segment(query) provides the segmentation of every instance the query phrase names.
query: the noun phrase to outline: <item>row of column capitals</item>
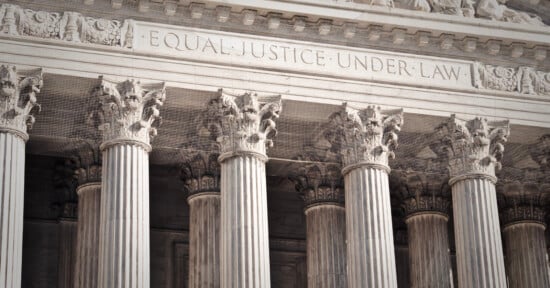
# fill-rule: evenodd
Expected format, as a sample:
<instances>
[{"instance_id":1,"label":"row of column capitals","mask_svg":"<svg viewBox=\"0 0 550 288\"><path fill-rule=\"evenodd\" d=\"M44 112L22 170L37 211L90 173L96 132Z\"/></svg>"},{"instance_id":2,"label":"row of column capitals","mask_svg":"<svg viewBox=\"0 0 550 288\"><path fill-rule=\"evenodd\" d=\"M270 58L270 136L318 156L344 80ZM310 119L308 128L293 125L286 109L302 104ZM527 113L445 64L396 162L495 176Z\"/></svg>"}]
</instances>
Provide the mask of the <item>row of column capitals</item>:
<instances>
[{"instance_id":1,"label":"row of column capitals","mask_svg":"<svg viewBox=\"0 0 550 288\"><path fill-rule=\"evenodd\" d=\"M95 126L100 130L103 137L100 148L103 150L110 146L118 144L128 144L141 146L147 151L151 151L150 141L152 137L156 136L157 132L156 128L160 125L161 121L159 108L163 105L166 96L164 83L148 85L144 85L135 80L128 80L116 83L99 77L99 83L92 93L92 97L96 97L98 101L96 109L92 109L88 119L88 124Z\"/></svg>"},{"instance_id":2,"label":"row of column capitals","mask_svg":"<svg viewBox=\"0 0 550 288\"><path fill-rule=\"evenodd\" d=\"M352 169L363 166L367 166L383 170L389 172L388 158L394 158L394 151L397 146L398 133L401 129L403 122L403 109L389 110L383 110L377 106L369 106L363 109L352 108L349 104L344 103L339 111L330 116L328 126L324 132L324 137L331 145L332 151L340 154L343 167L343 175Z\"/></svg>"},{"instance_id":3,"label":"row of column capitals","mask_svg":"<svg viewBox=\"0 0 550 288\"><path fill-rule=\"evenodd\" d=\"M220 154L219 161L222 162L226 159L233 157L245 155L251 155L265 162L268 160L266 153L266 149L273 146L273 138L277 133L275 120L278 118L282 108L282 99L280 95L270 96L258 96L257 94L248 92L240 95L232 94L222 89L220 89L216 98L210 101L206 112L203 124L208 130L212 139L219 143L220 147Z\"/></svg>"},{"instance_id":4,"label":"row of column capitals","mask_svg":"<svg viewBox=\"0 0 550 288\"><path fill-rule=\"evenodd\" d=\"M43 84L42 69L37 69L32 71L18 72L15 66L7 65L0 65L0 132L7 132L16 135L26 141L28 140L27 130L32 128L35 121L34 113L40 111L40 106L37 102L36 94L40 92Z\"/></svg>"},{"instance_id":5,"label":"row of column capitals","mask_svg":"<svg viewBox=\"0 0 550 288\"><path fill-rule=\"evenodd\" d=\"M440 148L446 155L448 159L450 180L451 185L459 180L483 177L495 183L496 182L495 169L500 169L501 165L500 162L502 158L504 150L504 145L510 133L509 121L488 121L487 119L479 117L469 120L458 119L454 114L447 121L436 127L436 135L440 140Z\"/></svg>"}]
</instances>

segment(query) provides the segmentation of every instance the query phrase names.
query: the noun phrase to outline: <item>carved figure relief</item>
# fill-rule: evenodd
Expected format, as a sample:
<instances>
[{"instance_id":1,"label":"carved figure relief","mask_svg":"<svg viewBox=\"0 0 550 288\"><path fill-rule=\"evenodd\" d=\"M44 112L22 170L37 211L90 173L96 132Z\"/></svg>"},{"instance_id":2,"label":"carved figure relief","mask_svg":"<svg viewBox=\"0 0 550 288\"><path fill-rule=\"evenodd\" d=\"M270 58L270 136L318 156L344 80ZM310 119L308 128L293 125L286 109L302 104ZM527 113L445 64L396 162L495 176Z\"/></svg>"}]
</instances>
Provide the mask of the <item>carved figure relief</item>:
<instances>
[{"instance_id":1,"label":"carved figure relief","mask_svg":"<svg viewBox=\"0 0 550 288\"><path fill-rule=\"evenodd\" d=\"M550 96L550 73L547 72L537 71L533 68L529 67L509 68L491 65L486 65L475 61L474 66L474 87L483 89L487 89L511 92L516 92L524 94Z\"/></svg>"}]
</instances>

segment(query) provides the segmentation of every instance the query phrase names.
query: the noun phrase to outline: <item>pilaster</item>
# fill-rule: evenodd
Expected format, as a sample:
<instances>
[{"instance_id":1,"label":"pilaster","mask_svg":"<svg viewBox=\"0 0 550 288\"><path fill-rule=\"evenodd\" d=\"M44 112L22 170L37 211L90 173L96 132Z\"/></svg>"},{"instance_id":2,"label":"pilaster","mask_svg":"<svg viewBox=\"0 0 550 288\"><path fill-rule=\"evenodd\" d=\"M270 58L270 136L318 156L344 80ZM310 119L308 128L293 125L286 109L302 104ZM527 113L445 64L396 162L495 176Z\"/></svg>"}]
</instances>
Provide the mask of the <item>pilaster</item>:
<instances>
[{"instance_id":1,"label":"pilaster","mask_svg":"<svg viewBox=\"0 0 550 288\"><path fill-rule=\"evenodd\" d=\"M221 287L245 288L262 287L269 288L271 284L269 262L269 240L267 210L267 196L265 166L267 159L266 148L273 145L272 138L276 135L275 122L282 108L281 96L263 97L250 93L235 95L220 90L217 98L210 101L206 115L205 125L211 133L212 139L216 139L220 145L221 181L221 233L220 256L220 277Z\"/></svg>"},{"instance_id":2,"label":"pilaster","mask_svg":"<svg viewBox=\"0 0 550 288\"><path fill-rule=\"evenodd\" d=\"M504 145L510 132L508 121L496 122L490 122L486 119L477 117L470 120L462 120L452 115L448 120L436 128L436 135L440 140L442 151L446 152L450 177L449 183L452 187L452 191L457 257L459 287L507 287L506 281L495 187L496 180L495 169L500 167L500 161L503 155Z\"/></svg>"},{"instance_id":3,"label":"pilaster","mask_svg":"<svg viewBox=\"0 0 550 288\"><path fill-rule=\"evenodd\" d=\"M345 185L346 212L348 287L397 287L395 258L388 176L389 171L388 158L395 156L393 150L397 147L397 134L403 121L403 110L383 110L379 107L369 106L364 109L357 109L344 104L340 111L331 115L329 124L324 134L325 138L331 145L331 150L340 154Z\"/></svg>"},{"instance_id":4,"label":"pilaster","mask_svg":"<svg viewBox=\"0 0 550 288\"><path fill-rule=\"evenodd\" d=\"M98 101L96 110L88 117L89 123L97 125L103 138L100 147L103 154L102 181L100 211L98 277L98 287L103 288L129 287L148 288L150 284L149 199L149 162L148 153L151 149L150 142L151 138L156 135L156 129L160 124L160 109L165 99L164 84L147 86L133 79L115 83L100 78L99 84L92 94Z\"/></svg>"},{"instance_id":5,"label":"pilaster","mask_svg":"<svg viewBox=\"0 0 550 288\"><path fill-rule=\"evenodd\" d=\"M28 138L27 130L31 128L34 121L33 113L39 109L36 96L42 86L42 76L41 71L35 71L28 73L18 73L15 66L0 65L0 177L4 180L0 181L0 222L2 226L0 233L0 286L7 288L19 288L21 284L21 272L23 225L23 208L25 168L25 143Z\"/></svg>"},{"instance_id":6,"label":"pilaster","mask_svg":"<svg viewBox=\"0 0 550 288\"><path fill-rule=\"evenodd\" d=\"M303 198L304 202L307 228L306 236L307 244L307 263L308 287L314 288L332 288L347 287L346 263L344 191L342 177L340 173L341 167L336 164L328 164L320 162L318 158L305 156L298 158L303 161L310 161L310 163L304 163L292 178L296 184L296 188Z\"/></svg>"}]
</instances>

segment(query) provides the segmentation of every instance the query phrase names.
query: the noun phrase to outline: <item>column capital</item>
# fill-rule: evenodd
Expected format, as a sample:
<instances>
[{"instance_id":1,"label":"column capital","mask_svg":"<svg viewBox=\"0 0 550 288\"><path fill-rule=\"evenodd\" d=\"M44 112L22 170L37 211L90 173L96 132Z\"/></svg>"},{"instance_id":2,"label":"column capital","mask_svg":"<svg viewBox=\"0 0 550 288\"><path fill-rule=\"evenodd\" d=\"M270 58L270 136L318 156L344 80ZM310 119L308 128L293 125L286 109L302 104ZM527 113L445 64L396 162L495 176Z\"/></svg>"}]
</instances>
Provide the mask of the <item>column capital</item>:
<instances>
[{"instance_id":1,"label":"column capital","mask_svg":"<svg viewBox=\"0 0 550 288\"><path fill-rule=\"evenodd\" d=\"M550 184L537 182L524 182L514 181L514 182L502 184L497 186L499 206L501 211L501 220L504 227L519 222L533 222L545 225L546 207L550 202Z\"/></svg>"},{"instance_id":2,"label":"column capital","mask_svg":"<svg viewBox=\"0 0 550 288\"><path fill-rule=\"evenodd\" d=\"M539 164L541 169L544 171L550 171L550 134L546 134L542 136L541 136L535 144L532 150L533 157L535 161Z\"/></svg>"},{"instance_id":3,"label":"column capital","mask_svg":"<svg viewBox=\"0 0 550 288\"><path fill-rule=\"evenodd\" d=\"M463 178L476 177L484 177L496 183L495 170L501 168L501 161L504 150L504 145L510 133L509 121L489 121L485 118L477 117L470 120L463 120L458 118L453 114L448 120L441 124L436 129L436 135L440 140L441 149L446 152L451 184Z\"/></svg>"},{"instance_id":4,"label":"column capital","mask_svg":"<svg viewBox=\"0 0 550 288\"><path fill-rule=\"evenodd\" d=\"M295 184L295 188L301 195L304 201L306 210L317 205L327 204L331 204L340 206L344 206L344 196L343 181L341 173L341 165L333 163L324 163L318 158L310 154L301 154L296 159L304 162L290 178Z\"/></svg>"},{"instance_id":5,"label":"column capital","mask_svg":"<svg viewBox=\"0 0 550 288\"><path fill-rule=\"evenodd\" d=\"M221 151L220 161L235 156L245 154L252 154L267 162L266 149L273 146L273 138L277 133L275 120L278 118L282 108L282 101L280 95L272 96L259 96L255 93L248 92L240 95L233 95L222 89L219 89L217 97L209 102L205 117L203 124L210 132L210 136L220 144Z\"/></svg>"},{"instance_id":6,"label":"column capital","mask_svg":"<svg viewBox=\"0 0 550 288\"><path fill-rule=\"evenodd\" d=\"M99 149L99 143L92 140L87 140L73 145L74 176L79 186L94 183L101 183L102 171L101 151ZM77 193L81 192L77 187Z\"/></svg>"},{"instance_id":7,"label":"column capital","mask_svg":"<svg viewBox=\"0 0 550 288\"><path fill-rule=\"evenodd\" d=\"M212 144L212 145L194 146L187 148L180 149L180 154L182 158L180 169L180 175L181 179L184 183L185 188L188 193L188 197L189 199L199 194L206 193L213 194L211 193L220 194L220 165L218 159L220 154L218 145Z\"/></svg>"},{"instance_id":8,"label":"column capital","mask_svg":"<svg viewBox=\"0 0 550 288\"><path fill-rule=\"evenodd\" d=\"M324 133L324 137L331 145L331 150L340 154L343 167L343 175L352 168L358 165L371 165L385 170L389 172L388 159L395 156L394 151L397 146L397 134L400 130L403 123L403 109L391 110L383 110L377 106L369 106L363 109L353 108L345 102L339 111L331 115L329 124Z\"/></svg>"},{"instance_id":9,"label":"column capital","mask_svg":"<svg viewBox=\"0 0 550 288\"><path fill-rule=\"evenodd\" d=\"M15 134L24 140L28 140L27 130L30 130L35 121L33 113L40 111L40 105L37 103L36 94L39 93L43 83L42 73L41 69L27 72L26 73L18 72L15 66L7 65L0 65L0 132L6 132Z\"/></svg>"},{"instance_id":10,"label":"column capital","mask_svg":"<svg viewBox=\"0 0 550 288\"><path fill-rule=\"evenodd\" d=\"M156 127L160 126L161 120L159 109L165 100L165 85L162 83L151 85L144 85L136 80L126 80L119 83L108 81L100 77L99 83L93 91L91 97L98 99L96 109L92 110L88 118L88 123L97 127L100 131L103 137L103 141L101 145L102 150L111 145L124 143L127 144L135 144L144 147L147 151L151 151L150 141L157 133Z\"/></svg>"},{"instance_id":11,"label":"column capital","mask_svg":"<svg viewBox=\"0 0 550 288\"><path fill-rule=\"evenodd\" d=\"M438 213L447 216L449 215L451 200L451 189L449 185L447 176L427 174L422 172L404 171L400 171L392 174L390 180L392 185L398 192L399 196L402 200L402 207L405 213L405 218L424 213Z\"/></svg>"}]
</instances>

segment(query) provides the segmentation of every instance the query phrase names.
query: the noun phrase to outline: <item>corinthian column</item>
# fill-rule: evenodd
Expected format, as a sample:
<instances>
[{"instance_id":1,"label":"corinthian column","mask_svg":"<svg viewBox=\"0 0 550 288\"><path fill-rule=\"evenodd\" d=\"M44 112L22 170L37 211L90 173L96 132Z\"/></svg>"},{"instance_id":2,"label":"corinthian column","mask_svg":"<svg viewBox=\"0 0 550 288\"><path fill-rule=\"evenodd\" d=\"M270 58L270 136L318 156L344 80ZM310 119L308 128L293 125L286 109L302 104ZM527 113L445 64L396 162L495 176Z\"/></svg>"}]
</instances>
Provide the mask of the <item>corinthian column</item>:
<instances>
[{"instance_id":1,"label":"corinthian column","mask_svg":"<svg viewBox=\"0 0 550 288\"><path fill-rule=\"evenodd\" d=\"M220 286L220 167L218 160L219 154L217 147L198 147L206 150L182 150L184 160L181 171L188 195L187 199L190 207L189 246L189 288L216 288Z\"/></svg>"},{"instance_id":2,"label":"corinthian column","mask_svg":"<svg viewBox=\"0 0 550 288\"><path fill-rule=\"evenodd\" d=\"M298 191L304 199L307 230L307 262L308 288L347 288L346 263L345 227L344 193L339 165L317 162L303 165L294 179ZM316 161L321 160L312 157L302 158L300 160Z\"/></svg>"},{"instance_id":3,"label":"corinthian column","mask_svg":"<svg viewBox=\"0 0 550 288\"><path fill-rule=\"evenodd\" d=\"M39 106L36 102L36 94L42 86L42 78L41 71L24 75L17 72L15 67L2 65L0 69L0 178L0 230L0 287L11 288L19 288L21 284L21 271L23 224L23 215L25 147L25 143L28 139L27 129L31 128L34 121L32 114L35 110L39 110Z\"/></svg>"},{"instance_id":4,"label":"corinthian column","mask_svg":"<svg viewBox=\"0 0 550 288\"><path fill-rule=\"evenodd\" d=\"M77 192L79 209L77 225L76 261L73 287L78 288L93 288L98 286L97 278L98 274L99 241L100 225L100 210L101 188L101 158L99 148L94 142L84 148L79 149L77 165L75 172L75 177L78 182Z\"/></svg>"},{"instance_id":5,"label":"corinthian column","mask_svg":"<svg viewBox=\"0 0 550 288\"><path fill-rule=\"evenodd\" d=\"M448 219L450 204L450 188L443 181L437 179L433 179L434 175L427 175L413 171L412 173L402 173L403 182L400 190L403 200L403 208L405 213L408 235L410 278L411 288L436 287L451 287L452 279L448 230Z\"/></svg>"},{"instance_id":6,"label":"corinthian column","mask_svg":"<svg viewBox=\"0 0 550 288\"><path fill-rule=\"evenodd\" d=\"M220 261L220 279L221 287L244 288L270 288L269 244L265 164L268 159L266 155L266 146L272 146L272 138L276 133L274 120L278 118L281 108L281 96L271 97L260 97L255 94L246 93L238 96L228 94L220 89L218 97L210 102L206 124L211 132L212 137L219 142L221 149L219 160L221 164L221 232Z\"/></svg>"},{"instance_id":7,"label":"corinthian column","mask_svg":"<svg viewBox=\"0 0 550 288\"><path fill-rule=\"evenodd\" d=\"M503 144L509 135L509 122L489 122L485 119L477 118L468 121L457 119L454 115L436 129L438 136L444 144L442 148L447 152L450 178L449 184L452 188L458 279L459 287L507 287L505 274L495 186L496 181L495 172L495 167L499 167L504 148Z\"/></svg>"},{"instance_id":8,"label":"corinthian column","mask_svg":"<svg viewBox=\"0 0 550 288\"><path fill-rule=\"evenodd\" d=\"M531 287L549 288L550 284L546 246L545 229L546 206L550 199L550 177L546 168L547 163L541 163L541 168L532 167L537 164L533 161L531 167L519 170L506 169L499 175L505 183L498 186L499 205L501 209L501 217L506 255L505 263L510 288ZM544 143L544 136L539 143L536 153L546 154L546 157L550 156L550 143ZM505 181L509 179L522 179L518 180ZM550 134L545 137L550 139Z\"/></svg>"},{"instance_id":9,"label":"corinthian column","mask_svg":"<svg viewBox=\"0 0 550 288\"><path fill-rule=\"evenodd\" d=\"M349 107L345 104L341 110L330 117L330 124L325 134L326 139L331 143L333 151L339 153L342 159L344 180L345 182L348 286L352 288L358 288L397 287L395 257L388 176L389 171L388 160L397 144L397 133L400 129L403 117L403 110L383 111L378 107L370 106L365 109L360 110Z\"/></svg>"},{"instance_id":10,"label":"corinthian column","mask_svg":"<svg viewBox=\"0 0 550 288\"><path fill-rule=\"evenodd\" d=\"M100 78L100 83L91 97L97 97L100 109L89 117L91 123L96 120L103 137L100 147L103 153L102 186L101 192L98 271L98 287L103 288L131 287L140 288L148 288L150 284L149 203L149 163L148 154L151 150L150 138L156 134L156 127L160 124L159 108L163 103L165 96L164 84L148 89L138 82L130 80L114 84Z\"/></svg>"}]
</instances>

